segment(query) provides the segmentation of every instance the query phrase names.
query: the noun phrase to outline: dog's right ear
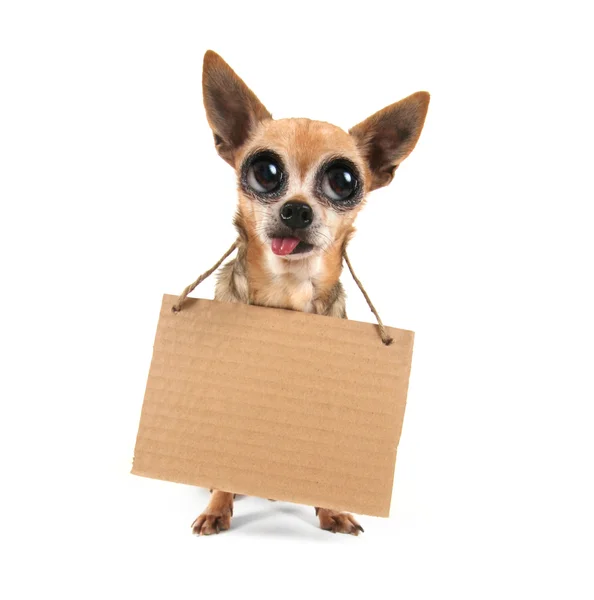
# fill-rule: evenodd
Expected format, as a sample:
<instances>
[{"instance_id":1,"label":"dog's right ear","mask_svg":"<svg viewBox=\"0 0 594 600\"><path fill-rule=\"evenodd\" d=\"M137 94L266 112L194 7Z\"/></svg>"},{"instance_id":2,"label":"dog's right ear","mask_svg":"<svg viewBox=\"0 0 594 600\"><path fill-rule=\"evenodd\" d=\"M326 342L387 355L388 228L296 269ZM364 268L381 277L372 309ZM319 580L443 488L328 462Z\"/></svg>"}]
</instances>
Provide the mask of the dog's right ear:
<instances>
[{"instance_id":1,"label":"dog's right ear","mask_svg":"<svg viewBox=\"0 0 594 600\"><path fill-rule=\"evenodd\" d=\"M273 118L268 111L255 95L223 59L213 51L209 50L205 53L203 65L203 95L207 118L213 132L216 149L221 157L232 166L235 166L235 158L236 152L246 141L256 126L262 121Z\"/></svg>"}]
</instances>

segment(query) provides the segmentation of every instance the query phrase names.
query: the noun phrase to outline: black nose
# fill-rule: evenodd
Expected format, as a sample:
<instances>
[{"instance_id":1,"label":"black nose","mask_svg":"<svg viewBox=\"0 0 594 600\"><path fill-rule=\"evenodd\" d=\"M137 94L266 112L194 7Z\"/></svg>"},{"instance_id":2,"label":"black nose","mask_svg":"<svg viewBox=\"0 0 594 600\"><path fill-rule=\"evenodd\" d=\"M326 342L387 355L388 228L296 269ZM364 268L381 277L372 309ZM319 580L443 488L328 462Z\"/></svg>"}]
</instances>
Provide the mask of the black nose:
<instances>
[{"instance_id":1,"label":"black nose","mask_svg":"<svg viewBox=\"0 0 594 600\"><path fill-rule=\"evenodd\" d=\"M300 202L287 202L281 209L280 213L281 219L285 225L293 229L300 229L308 227L313 222L313 210L308 204Z\"/></svg>"}]
</instances>

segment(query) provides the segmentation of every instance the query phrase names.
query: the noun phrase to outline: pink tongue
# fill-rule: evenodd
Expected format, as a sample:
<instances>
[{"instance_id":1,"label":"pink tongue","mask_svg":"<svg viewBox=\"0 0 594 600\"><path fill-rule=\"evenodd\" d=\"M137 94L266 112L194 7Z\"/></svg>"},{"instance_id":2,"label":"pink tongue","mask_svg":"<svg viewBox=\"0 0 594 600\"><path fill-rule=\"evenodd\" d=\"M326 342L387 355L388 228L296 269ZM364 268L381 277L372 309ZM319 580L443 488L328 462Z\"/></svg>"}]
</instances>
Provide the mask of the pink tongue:
<instances>
[{"instance_id":1,"label":"pink tongue","mask_svg":"<svg viewBox=\"0 0 594 600\"><path fill-rule=\"evenodd\" d=\"M299 243L300 240L296 238L287 238L272 238L271 248L274 254L283 256L290 254L296 247Z\"/></svg>"}]
</instances>

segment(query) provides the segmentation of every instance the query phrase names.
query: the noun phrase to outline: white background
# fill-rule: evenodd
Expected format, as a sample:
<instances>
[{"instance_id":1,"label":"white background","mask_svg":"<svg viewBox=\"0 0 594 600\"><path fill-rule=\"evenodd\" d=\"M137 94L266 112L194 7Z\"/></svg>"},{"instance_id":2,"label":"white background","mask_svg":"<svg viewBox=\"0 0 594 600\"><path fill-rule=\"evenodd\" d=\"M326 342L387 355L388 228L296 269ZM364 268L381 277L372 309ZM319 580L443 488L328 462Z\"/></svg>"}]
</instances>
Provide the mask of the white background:
<instances>
[{"instance_id":1,"label":"white background","mask_svg":"<svg viewBox=\"0 0 594 600\"><path fill-rule=\"evenodd\" d=\"M248 595L263 597L366 597L376 593L399 598L593 598L593 424L592 163L593 155L592 32L585 2L414 2L300 3L96 2L14 2L0 4L1 389L0 394L2 588L6 599L58 594L62 598L179 598ZM232 531L210 538L193 538L189 526L209 498L205 491L128 475L162 293L176 293L217 259L233 240L234 172L216 155L201 103L201 61L207 47L218 51L250 85L276 117L309 116L347 128L380 108L420 89L431 91L432 101L421 141L388 188L373 193L360 218L350 257L387 324L416 331L413 370L390 519L361 518L366 532L357 539L318 530L312 508L252 499L238 500ZM372 321L363 299L345 273L350 318ZM196 292L212 298L212 280Z\"/></svg>"}]
</instances>

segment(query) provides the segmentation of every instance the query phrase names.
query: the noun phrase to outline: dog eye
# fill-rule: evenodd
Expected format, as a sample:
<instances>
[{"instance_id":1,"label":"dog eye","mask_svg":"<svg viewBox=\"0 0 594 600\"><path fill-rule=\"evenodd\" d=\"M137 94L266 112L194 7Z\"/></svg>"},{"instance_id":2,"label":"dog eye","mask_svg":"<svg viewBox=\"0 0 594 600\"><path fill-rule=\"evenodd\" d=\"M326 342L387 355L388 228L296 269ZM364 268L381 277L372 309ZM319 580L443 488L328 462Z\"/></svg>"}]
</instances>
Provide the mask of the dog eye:
<instances>
[{"instance_id":1,"label":"dog eye","mask_svg":"<svg viewBox=\"0 0 594 600\"><path fill-rule=\"evenodd\" d=\"M357 189L357 180L351 170L343 166L331 166L324 175L322 181L322 191L330 200L339 201L344 201L350 199Z\"/></svg>"},{"instance_id":2,"label":"dog eye","mask_svg":"<svg viewBox=\"0 0 594 600\"><path fill-rule=\"evenodd\" d=\"M253 190L259 193L270 193L275 191L279 188L283 176L282 171L278 164L273 160L269 158L261 158L253 162L250 166L247 173L247 183Z\"/></svg>"}]
</instances>

